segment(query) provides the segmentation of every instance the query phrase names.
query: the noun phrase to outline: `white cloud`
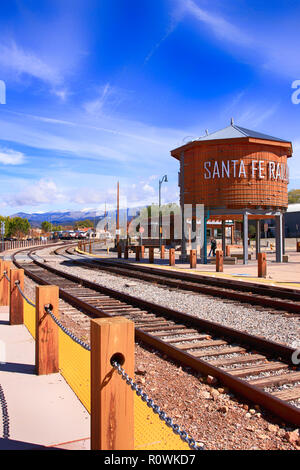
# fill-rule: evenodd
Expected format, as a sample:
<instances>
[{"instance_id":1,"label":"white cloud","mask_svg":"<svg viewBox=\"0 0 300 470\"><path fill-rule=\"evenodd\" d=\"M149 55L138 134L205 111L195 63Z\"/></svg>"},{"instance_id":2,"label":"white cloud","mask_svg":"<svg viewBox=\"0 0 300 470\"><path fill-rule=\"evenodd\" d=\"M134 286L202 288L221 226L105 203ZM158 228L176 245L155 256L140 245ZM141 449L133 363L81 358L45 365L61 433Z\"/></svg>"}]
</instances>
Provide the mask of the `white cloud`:
<instances>
[{"instance_id":1,"label":"white cloud","mask_svg":"<svg viewBox=\"0 0 300 470\"><path fill-rule=\"evenodd\" d=\"M147 193L151 193L151 194L155 193L155 191L153 187L148 184L146 184L143 186L143 190Z\"/></svg>"},{"instance_id":2,"label":"white cloud","mask_svg":"<svg viewBox=\"0 0 300 470\"><path fill-rule=\"evenodd\" d=\"M58 202L65 199L65 195L63 193L57 186L54 181L46 179L41 179L39 181L25 185L21 191L10 194L3 197L6 203L11 206L37 206L43 204L53 203Z\"/></svg>"},{"instance_id":3,"label":"white cloud","mask_svg":"<svg viewBox=\"0 0 300 470\"><path fill-rule=\"evenodd\" d=\"M63 81L59 71L42 60L31 51L26 51L20 47L13 41L9 44L0 44L0 65L5 69L14 73L16 77L20 77L21 75L25 74L56 86Z\"/></svg>"},{"instance_id":4,"label":"white cloud","mask_svg":"<svg viewBox=\"0 0 300 470\"><path fill-rule=\"evenodd\" d=\"M210 28L216 36L223 40L241 44L248 44L252 42L251 38L242 31L236 26L221 16L207 11L201 8L192 0L183 0L183 4L185 8L186 12L191 14L198 20Z\"/></svg>"},{"instance_id":5,"label":"white cloud","mask_svg":"<svg viewBox=\"0 0 300 470\"><path fill-rule=\"evenodd\" d=\"M19 165L24 163L25 162L25 158L24 153L13 150L5 148L0 148L0 164L9 165Z\"/></svg>"},{"instance_id":6,"label":"white cloud","mask_svg":"<svg viewBox=\"0 0 300 470\"><path fill-rule=\"evenodd\" d=\"M277 74L294 79L298 78L300 63L300 57L298 51L298 42L295 38L296 24L296 17L291 15L288 10L285 15L270 20L267 18L265 22L260 21L259 23L247 22L247 18L243 15L239 17L235 17L234 20L228 19L221 12L216 13L205 8L201 8L194 0L178 0L177 4L185 13L185 18L192 18L198 21L201 26L201 31L203 31L203 26L207 27L208 32L212 33L219 42L221 48L226 48L229 52L245 62L264 71L274 72ZM277 34L279 30L281 34Z\"/></svg>"}]
</instances>

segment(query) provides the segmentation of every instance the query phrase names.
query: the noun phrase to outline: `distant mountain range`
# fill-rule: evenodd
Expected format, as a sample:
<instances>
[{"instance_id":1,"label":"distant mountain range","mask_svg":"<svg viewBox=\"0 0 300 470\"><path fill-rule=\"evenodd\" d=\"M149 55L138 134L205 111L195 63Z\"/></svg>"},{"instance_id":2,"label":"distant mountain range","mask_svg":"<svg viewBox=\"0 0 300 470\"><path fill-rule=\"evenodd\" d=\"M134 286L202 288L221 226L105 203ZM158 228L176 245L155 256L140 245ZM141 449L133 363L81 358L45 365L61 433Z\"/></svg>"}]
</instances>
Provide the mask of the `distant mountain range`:
<instances>
[{"instance_id":1,"label":"distant mountain range","mask_svg":"<svg viewBox=\"0 0 300 470\"><path fill-rule=\"evenodd\" d=\"M84 220L89 219L96 223L104 217L104 214L99 215L99 212L95 211L71 211L61 212L56 212L34 213L32 214L21 212L11 215L11 217L19 217L28 219L32 227L39 227L43 221L47 221L55 225L73 225L75 222Z\"/></svg>"},{"instance_id":2,"label":"distant mountain range","mask_svg":"<svg viewBox=\"0 0 300 470\"><path fill-rule=\"evenodd\" d=\"M32 227L40 227L42 222L47 221L55 225L73 225L75 222L89 219L95 223L95 225L104 218L104 213L99 213L99 211L58 211L56 212L34 213L30 214L30 213L19 212L10 216L13 217L19 217L28 219ZM116 210L112 211L109 211L109 215L112 219L116 217ZM120 220L126 212L126 209L120 209Z\"/></svg>"}]
</instances>

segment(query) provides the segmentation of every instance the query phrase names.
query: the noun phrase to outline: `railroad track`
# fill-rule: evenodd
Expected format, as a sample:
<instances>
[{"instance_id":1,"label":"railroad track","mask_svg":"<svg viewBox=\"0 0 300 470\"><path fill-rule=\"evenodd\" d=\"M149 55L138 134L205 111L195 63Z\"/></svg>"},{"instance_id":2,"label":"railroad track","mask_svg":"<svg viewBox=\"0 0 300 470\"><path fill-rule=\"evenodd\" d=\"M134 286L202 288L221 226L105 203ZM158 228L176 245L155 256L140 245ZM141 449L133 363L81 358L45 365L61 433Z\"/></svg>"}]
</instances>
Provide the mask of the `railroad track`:
<instances>
[{"instance_id":1,"label":"railroad track","mask_svg":"<svg viewBox=\"0 0 300 470\"><path fill-rule=\"evenodd\" d=\"M300 370L292 362L292 355L296 352L293 348L255 336L152 303L99 285L49 266L33 257L32 252L37 250L32 248L29 253L33 263L18 262L14 257L15 264L24 270L29 277L40 284L54 284L59 286L60 297L82 311L90 315L99 317L110 316L123 316L135 322L136 338L166 354L175 360L203 374L213 376L238 395L242 396L252 402L265 408L285 422L300 426L300 407L296 406L300 397Z\"/></svg>"},{"instance_id":2,"label":"railroad track","mask_svg":"<svg viewBox=\"0 0 300 470\"><path fill-rule=\"evenodd\" d=\"M300 316L300 291L295 289L284 288L239 281L230 279L212 278L208 276L197 275L190 273L186 273L170 271L165 271L159 268L150 268L146 266L109 260L79 259L75 260L73 255L73 262L89 269L96 269L106 271L116 275L126 276L152 283L163 285L177 289L191 291L203 294L227 299L254 305L258 305L272 309L283 312L286 316ZM74 247L64 247L54 250L56 254L63 255L62 250L71 255L75 254Z\"/></svg>"}]
</instances>

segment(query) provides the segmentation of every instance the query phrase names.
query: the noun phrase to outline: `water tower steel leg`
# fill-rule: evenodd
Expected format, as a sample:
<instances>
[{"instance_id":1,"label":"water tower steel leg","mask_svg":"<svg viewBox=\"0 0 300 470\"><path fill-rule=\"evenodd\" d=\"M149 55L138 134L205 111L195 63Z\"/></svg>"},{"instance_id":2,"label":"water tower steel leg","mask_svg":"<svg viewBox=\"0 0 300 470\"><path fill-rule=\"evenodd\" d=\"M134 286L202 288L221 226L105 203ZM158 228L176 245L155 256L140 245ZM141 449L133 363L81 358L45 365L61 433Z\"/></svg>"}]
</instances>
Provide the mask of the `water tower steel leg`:
<instances>
[{"instance_id":1,"label":"water tower steel leg","mask_svg":"<svg viewBox=\"0 0 300 470\"><path fill-rule=\"evenodd\" d=\"M244 213L243 216L243 264L248 264L248 213Z\"/></svg>"},{"instance_id":2,"label":"water tower steel leg","mask_svg":"<svg viewBox=\"0 0 300 470\"><path fill-rule=\"evenodd\" d=\"M257 220L256 221L256 259L258 259L258 253L259 253L261 249L260 242L261 238L261 234L260 229L261 231L260 219L259 219Z\"/></svg>"},{"instance_id":3,"label":"water tower steel leg","mask_svg":"<svg viewBox=\"0 0 300 470\"><path fill-rule=\"evenodd\" d=\"M282 213L279 213L281 214L275 216L276 232L276 262L280 263L282 262L283 250L283 240L282 221Z\"/></svg>"}]
</instances>

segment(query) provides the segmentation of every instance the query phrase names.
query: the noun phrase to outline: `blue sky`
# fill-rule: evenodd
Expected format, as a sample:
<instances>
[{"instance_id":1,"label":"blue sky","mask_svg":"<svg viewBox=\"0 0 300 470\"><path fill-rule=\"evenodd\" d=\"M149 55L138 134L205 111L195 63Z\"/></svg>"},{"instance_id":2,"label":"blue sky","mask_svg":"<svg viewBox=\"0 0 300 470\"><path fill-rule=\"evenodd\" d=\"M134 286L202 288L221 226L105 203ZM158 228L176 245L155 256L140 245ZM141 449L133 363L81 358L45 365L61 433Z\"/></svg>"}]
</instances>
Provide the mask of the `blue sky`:
<instances>
[{"instance_id":1,"label":"blue sky","mask_svg":"<svg viewBox=\"0 0 300 470\"><path fill-rule=\"evenodd\" d=\"M105 201L108 207L114 207L116 198L116 184L119 179L122 202L131 206L158 201L158 179L167 173L169 181L162 186L163 202L178 201L177 173L179 163L170 157L170 150L189 140L229 125L231 116L238 125L293 141L294 155L290 162L290 189L300 188L300 105L292 104L292 81L300 79L299 28L300 1L216 0L12 0L1 3L0 28L0 79L6 84L6 104L0 104L0 213L8 215L17 212L42 212L52 210L103 209Z\"/></svg>"}]
</instances>

